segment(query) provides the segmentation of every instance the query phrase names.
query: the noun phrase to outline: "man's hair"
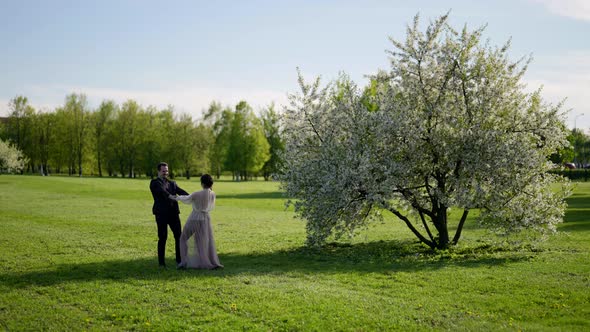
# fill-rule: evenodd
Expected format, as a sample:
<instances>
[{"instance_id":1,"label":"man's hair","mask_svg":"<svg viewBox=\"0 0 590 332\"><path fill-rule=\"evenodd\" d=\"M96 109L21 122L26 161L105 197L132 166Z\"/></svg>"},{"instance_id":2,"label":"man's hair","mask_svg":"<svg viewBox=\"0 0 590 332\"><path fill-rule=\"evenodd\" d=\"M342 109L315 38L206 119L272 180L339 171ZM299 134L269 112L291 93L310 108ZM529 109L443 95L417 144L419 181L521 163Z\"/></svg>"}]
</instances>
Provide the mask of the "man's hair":
<instances>
[{"instance_id":1,"label":"man's hair","mask_svg":"<svg viewBox=\"0 0 590 332\"><path fill-rule=\"evenodd\" d=\"M201 182L205 188L211 188L213 184L213 179L209 174L205 174L201 176Z\"/></svg>"},{"instance_id":2,"label":"man's hair","mask_svg":"<svg viewBox=\"0 0 590 332\"><path fill-rule=\"evenodd\" d=\"M165 162L161 162L157 165L157 169L159 172L162 166L167 166L169 165Z\"/></svg>"}]
</instances>

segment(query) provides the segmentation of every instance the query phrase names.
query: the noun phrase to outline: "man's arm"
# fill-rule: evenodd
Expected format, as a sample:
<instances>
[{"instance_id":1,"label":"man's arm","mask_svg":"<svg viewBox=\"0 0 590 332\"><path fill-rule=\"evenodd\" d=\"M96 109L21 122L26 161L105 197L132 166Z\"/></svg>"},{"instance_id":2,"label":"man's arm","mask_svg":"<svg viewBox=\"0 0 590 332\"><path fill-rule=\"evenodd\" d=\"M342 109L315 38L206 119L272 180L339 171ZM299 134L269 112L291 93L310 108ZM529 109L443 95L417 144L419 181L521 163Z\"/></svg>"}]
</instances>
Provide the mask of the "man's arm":
<instances>
[{"instance_id":1,"label":"man's arm","mask_svg":"<svg viewBox=\"0 0 590 332\"><path fill-rule=\"evenodd\" d=\"M162 199L163 200L169 199L168 196L169 194L158 181L152 181L150 185L150 189L154 196L158 196L157 197Z\"/></svg>"},{"instance_id":2,"label":"man's arm","mask_svg":"<svg viewBox=\"0 0 590 332\"><path fill-rule=\"evenodd\" d=\"M191 195L190 194L181 188L175 183L176 187L177 194L187 195Z\"/></svg>"}]
</instances>

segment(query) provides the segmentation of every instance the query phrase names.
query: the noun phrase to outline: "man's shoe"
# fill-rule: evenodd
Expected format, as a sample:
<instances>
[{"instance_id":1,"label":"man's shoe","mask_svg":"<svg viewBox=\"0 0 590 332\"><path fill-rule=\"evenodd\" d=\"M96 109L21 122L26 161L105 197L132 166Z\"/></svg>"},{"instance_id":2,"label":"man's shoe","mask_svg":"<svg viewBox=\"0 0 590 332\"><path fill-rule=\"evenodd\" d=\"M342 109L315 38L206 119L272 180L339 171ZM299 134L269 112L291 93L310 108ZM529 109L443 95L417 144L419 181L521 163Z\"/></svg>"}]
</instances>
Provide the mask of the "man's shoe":
<instances>
[{"instance_id":1,"label":"man's shoe","mask_svg":"<svg viewBox=\"0 0 590 332\"><path fill-rule=\"evenodd\" d=\"M164 264L159 264L159 269L167 269L166 265Z\"/></svg>"}]
</instances>

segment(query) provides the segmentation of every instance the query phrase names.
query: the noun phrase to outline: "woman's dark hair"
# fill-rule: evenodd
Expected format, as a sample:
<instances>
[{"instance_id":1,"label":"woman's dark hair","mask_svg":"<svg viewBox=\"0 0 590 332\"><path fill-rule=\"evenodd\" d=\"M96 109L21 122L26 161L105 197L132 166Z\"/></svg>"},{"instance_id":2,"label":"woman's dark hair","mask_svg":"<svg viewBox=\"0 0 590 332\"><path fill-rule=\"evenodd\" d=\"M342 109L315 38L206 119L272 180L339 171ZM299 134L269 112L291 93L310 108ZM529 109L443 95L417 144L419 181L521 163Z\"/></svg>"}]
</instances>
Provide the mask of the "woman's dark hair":
<instances>
[{"instance_id":1,"label":"woman's dark hair","mask_svg":"<svg viewBox=\"0 0 590 332\"><path fill-rule=\"evenodd\" d=\"M201 176L201 185L202 183L205 188L211 188L213 184L213 179L209 174L205 174Z\"/></svg>"}]
</instances>

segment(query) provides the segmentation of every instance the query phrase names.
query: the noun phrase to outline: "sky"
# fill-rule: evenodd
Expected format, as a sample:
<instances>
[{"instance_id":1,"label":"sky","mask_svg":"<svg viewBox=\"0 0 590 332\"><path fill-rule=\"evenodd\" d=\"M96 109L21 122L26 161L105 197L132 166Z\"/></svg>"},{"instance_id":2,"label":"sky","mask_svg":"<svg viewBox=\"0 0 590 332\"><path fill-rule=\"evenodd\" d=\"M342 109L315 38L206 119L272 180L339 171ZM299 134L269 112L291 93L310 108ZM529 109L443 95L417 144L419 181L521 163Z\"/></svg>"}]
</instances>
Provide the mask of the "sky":
<instances>
[{"instance_id":1,"label":"sky","mask_svg":"<svg viewBox=\"0 0 590 332\"><path fill-rule=\"evenodd\" d=\"M187 113L198 119L213 100L231 106L244 99L258 111L274 102L278 108L287 103L287 94L298 93L297 66L308 82L319 76L326 84L344 72L360 86L367 84L366 76L390 67L386 50L394 49L388 37L401 40L405 37L406 27L418 12L424 24L450 11L450 24L457 28L475 29L487 23L484 36L493 45L502 45L511 37L510 59L516 60L532 54L533 60L524 78L527 88L532 91L542 86L544 99L555 104L565 99L564 109L569 110L565 119L568 128L590 129L590 0L453 0L377 1L318 0L186 1L127 1L123 0L81 1L0 1L0 117L9 115L9 100L23 94L38 111L50 111L62 105L67 94L82 93L87 96L90 108L95 108L104 100L110 99L120 104L131 98L145 107L152 105L161 109L172 105L177 114Z\"/></svg>"}]
</instances>

